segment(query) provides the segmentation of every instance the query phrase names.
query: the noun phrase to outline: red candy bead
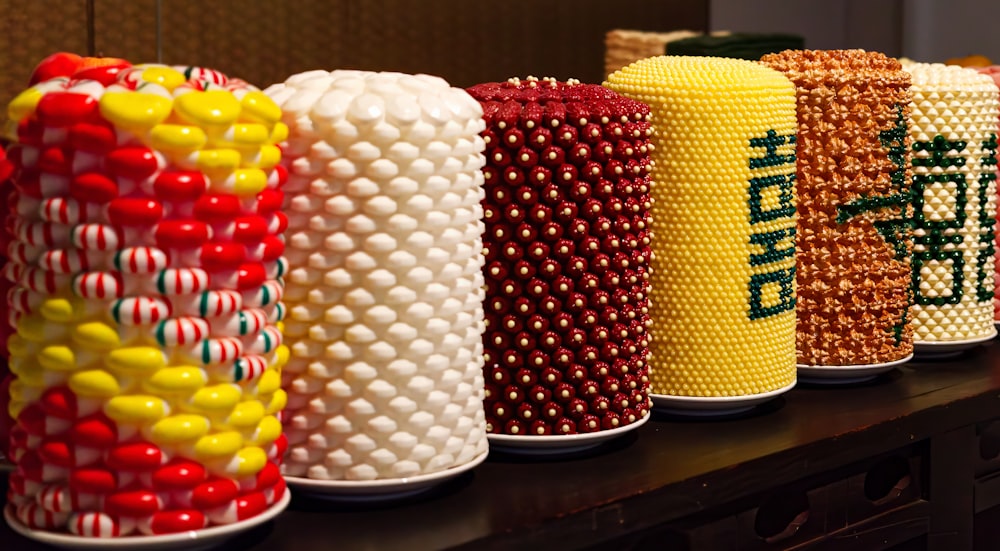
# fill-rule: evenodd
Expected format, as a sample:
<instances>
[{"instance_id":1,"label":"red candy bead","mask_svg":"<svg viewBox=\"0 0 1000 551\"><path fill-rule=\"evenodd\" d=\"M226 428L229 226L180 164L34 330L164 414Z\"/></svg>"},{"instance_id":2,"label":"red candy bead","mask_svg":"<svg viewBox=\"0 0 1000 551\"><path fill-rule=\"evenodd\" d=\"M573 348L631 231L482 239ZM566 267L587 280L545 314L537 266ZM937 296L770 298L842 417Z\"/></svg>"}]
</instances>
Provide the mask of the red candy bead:
<instances>
[{"instance_id":1,"label":"red candy bead","mask_svg":"<svg viewBox=\"0 0 1000 551\"><path fill-rule=\"evenodd\" d=\"M70 182L69 191L70 196L79 201L83 201L97 203L106 203L118 196L118 187L117 183L106 175L101 173L86 173L75 175Z\"/></svg>"},{"instance_id":2,"label":"red candy bead","mask_svg":"<svg viewBox=\"0 0 1000 551\"><path fill-rule=\"evenodd\" d=\"M207 519L203 512L191 509L163 511L154 513L149 519L145 519L138 524L138 528L143 534L152 535L166 534L198 530L204 528L207 524Z\"/></svg>"},{"instance_id":3,"label":"red candy bead","mask_svg":"<svg viewBox=\"0 0 1000 551\"><path fill-rule=\"evenodd\" d=\"M177 248L191 248L203 245L209 238L209 228L205 223L191 220L165 220L157 224L153 233L158 247L162 249Z\"/></svg>"},{"instance_id":4,"label":"red candy bead","mask_svg":"<svg viewBox=\"0 0 1000 551\"><path fill-rule=\"evenodd\" d=\"M114 176L139 180L152 176L159 168L159 162L155 153L146 146L124 146L111 151L105 158L105 166L109 173Z\"/></svg>"},{"instance_id":5,"label":"red candy bead","mask_svg":"<svg viewBox=\"0 0 1000 551\"><path fill-rule=\"evenodd\" d=\"M124 226L136 226L140 227L151 226L160 220L163 215L163 207L158 201L150 199L128 198L116 198L108 206L108 215L112 224Z\"/></svg>"},{"instance_id":6,"label":"red candy bead","mask_svg":"<svg viewBox=\"0 0 1000 551\"><path fill-rule=\"evenodd\" d=\"M191 502L194 507L200 510L205 510L223 506L236 499L238 492L238 487L235 482L227 479L217 479L197 485L192 492Z\"/></svg>"},{"instance_id":7,"label":"red candy bead","mask_svg":"<svg viewBox=\"0 0 1000 551\"><path fill-rule=\"evenodd\" d=\"M151 471L161 466L163 459L162 451L153 444L139 442L121 444L111 449L108 453L106 460L107 466L115 470L136 471Z\"/></svg>"},{"instance_id":8,"label":"red candy bead","mask_svg":"<svg viewBox=\"0 0 1000 551\"><path fill-rule=\"evenodd\" d=\"M156 196L161 200L175 202L193 201L205 193L207 184L202 173L194 171L164 171L157 174L153 184L153 189Z\"/></svg>"},{"instance_id":9,"label":"red candy bead","mask_svg":"<svg viewBox=\"0 0 1000 551\"><path fill-rule=\"evenodd\" d=\"M42 124L49 127L64 127L75 123L84 121L94 116L98 110L98 101L89 95L69 92L52 92L44 95L38 103L36 109L36 115Z\"/></svg>"},{"instance_id":10,"label":"red candy bead","mask_svg":"<svg viewBox=\"0 0 1000 551\"><path fill-rule=\"evenodd\" d=\"M239 199L235 195L207 194L198 198L194 204L194 214L195 218L201 221L211 223L222 223L227 222L238 216L242 210L242 206Z\"/></svg>"},{"instance_id":11,"label":"red candy bead","mask_svg":"<svg viewBox=\"0 0 1000 551\"><path fill-rule=\"evenodd\" d=\"M177 459L155 470L152 476L153 487L158 490L165 490L193 488L204 481L206 476L206 469L199 464L188 460Z\"/></svg>"},{"instance_id":12,"label":"red candy bead","mask_svg":"<svg viewBox=\"0 0 1000 551\"><path fill-rule=\"evenodd\" d=\"M158 495L150 490L139 489L114 492L105 497L104 508L106 513L113 516L134 517L143 517L151 515L159 511L163 505Z\"/></svg>"},{"instance_id":13,"label":"red candy bead","mask_svg":"<svg viewBox=\"0 0 1000 551\"><path fill-rule=\"evenodd\" d=\"M116 424L102 414L96 414L76 421L70 429L69 436L73 443L92 447L103 448L107 448L113 445L117 442L117 431Z\"/></svg>"},{"instance_id":14,"label":"red candy bead","mask_svg":"<svg viewBox=\"0 0 1000 551\"><path fill-rule=\"evenodd\" d=\"M107 123L99 122L78 122L69 127L68 134L68 142L72 148L85 152L104 155L114 149L117 144L117 136L113 127Z\"/></svg>"}]
</instances>

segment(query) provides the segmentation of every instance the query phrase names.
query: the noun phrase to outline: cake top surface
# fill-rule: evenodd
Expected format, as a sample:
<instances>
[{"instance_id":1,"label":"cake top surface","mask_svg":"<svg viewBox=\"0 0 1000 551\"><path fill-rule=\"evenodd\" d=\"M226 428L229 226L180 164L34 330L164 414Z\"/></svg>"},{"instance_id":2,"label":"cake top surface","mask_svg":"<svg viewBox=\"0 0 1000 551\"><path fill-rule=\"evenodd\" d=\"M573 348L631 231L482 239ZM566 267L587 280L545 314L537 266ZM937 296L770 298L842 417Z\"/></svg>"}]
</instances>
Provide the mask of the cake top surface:
<instances>
[{"instance_id":1,"label":"cake top surface","mask_svg":"<svg viewBox=\"0 0 1000 551\"><path fill-rule=\"evenodd\" d=\"M582 84L573 79L563 82L550 78L538 79L530 76L523 80L515 77L503 82L482 83L468 88L469 94L483 104L485 113L502 118L509 117L513 123L521 116L531 118L536 110L538 116L554 114L557 119L571 120L607 117L613 119L648 115L650 111L648 105L625 97L612 90L596 84Z\"/></svg>"},{"instance_id":2,"label":"cake top surface","mask_svg":"<svg viewBox=\"0 0 1000 551\"><path fill-rule=\"evenodd\" d=\"M617 71L608 77L608 81L614 84L615 89L626 89L632 81L653 79L656 86L675 88L679 91L689 91L706 90L717 91L731 89L790 88L790 82L779 72L754 62L740 59L704 56L656 56L637 61Z\"/></svg>"},{"instance_id":3,"label":"cake top surface","mask_svg":"<svg viewBox=\"0 0 1000 551\"><path fill-rule=\"evenodd\" d=\"M913 86L923 89L938 89L943 90L960 88L967 91L997 92L994 80L991 76L976 69L938 63L903 62L903 69L911 74Z\"/></svg>"},{"instance_id":4,"label":"cake top surface","mask_svg":"<svg viewBox=\"0 0 1000 551\"><path fill-rule=\"evenodd\" d=\"M860 49L847 49L845 50L787 50L774 54L765 55L760 59L761 63L790 75L794 81L797 74L810 78L818 78L823 80L860 79L878 79L888 84L907 84L910 78L902 69L900 61L879 52L871 52Z\"/></svg>"}]
</instances>

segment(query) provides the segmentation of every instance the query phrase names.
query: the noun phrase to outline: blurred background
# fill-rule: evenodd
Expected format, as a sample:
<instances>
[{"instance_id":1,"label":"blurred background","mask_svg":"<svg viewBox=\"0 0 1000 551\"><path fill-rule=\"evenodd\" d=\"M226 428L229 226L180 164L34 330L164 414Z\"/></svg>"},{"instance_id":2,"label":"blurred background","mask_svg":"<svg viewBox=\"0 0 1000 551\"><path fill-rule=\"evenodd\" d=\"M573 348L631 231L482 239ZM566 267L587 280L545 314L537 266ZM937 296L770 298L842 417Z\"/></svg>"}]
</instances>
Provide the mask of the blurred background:
<instances>
[{"instance_id":1,"label":"blurred background","mask_svg":"<svg viewBox=\"0 0 1000 551\"><path fill-rule=\"evenodd\" d=\"M521 75L572 77L600 83L604 76L604 38L609 29L630 29L661 32L682 29L704 32L715 30L794 33L803 37L807 48L859 47L931 62L980 53L1000 63L1000 38L994 33L1000 19L1000 2L973 0L539 0L0 0L0 105L5 105L25 84L37 61L56 51L127 58L131 61L210 66L263 87L306 69L360 68L437 74L460 86Z\"/></svg>"}]
</instances>

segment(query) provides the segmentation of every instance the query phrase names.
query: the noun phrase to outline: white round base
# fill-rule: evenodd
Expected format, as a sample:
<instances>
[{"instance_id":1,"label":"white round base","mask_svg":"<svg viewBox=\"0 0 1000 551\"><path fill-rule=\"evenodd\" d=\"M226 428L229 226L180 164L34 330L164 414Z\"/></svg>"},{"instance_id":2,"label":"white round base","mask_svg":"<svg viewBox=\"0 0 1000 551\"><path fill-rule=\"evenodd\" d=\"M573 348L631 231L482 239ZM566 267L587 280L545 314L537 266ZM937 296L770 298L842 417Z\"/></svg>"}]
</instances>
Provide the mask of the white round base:
<instances>
[{"instance_id":1,"label":"white round base","mask_svg":"<svg viewBox=\"0 0 1000 551\"><path fill-rule=\"evenodd\" d=\"M649 421L651 415L647 413L645 417L627 425L613 429L578 434L521 436L501 434L488 434L491 449L513 454L530 455L553 455L578 453L594 448L636 429Z\"/></svg>"},{"instance_id":2,"label":"white round base","mask_svg":"<svg viewBox=\"0 0 1000 551\"><path fill-rule=\"evenodd\" d=\"M995 326L993 330L989 335L961 341L914 341L914 349L916 354L921 358L944 358L958 355L967 350L975 348L993 339L997 334L997 330Z\"/></svg>"},{"instance_id":3,"label":"white round base","mask_svg":"<svg viewBox=\"0 0 1000 551\"><path fill-rule=\"evenodd\" d=\"M386 479L366 481L326 480L299 477L285 476L285 481L296 493L323 500L342 502L377 502L398 500L425 492L476 467L484 461L488 454L488 450L465 464L441 471L407 478Z\"/></svg>"},{"instance_id":4,"label":"white round base","mask_svg":"<svg viewBox=\"0 0 1000 551\"><path fill-rule=\"evenodd\" d=\"M290 492L286 491L280 500L265 511L251 518L231 524L211 527L199 530L164 535L142 536L129 536L113 538L82 537L70 534L36 530L26 527L16 518L13 506L9 504L4 511L5 520L14 531L27 538L44 544L64 549L79 551L125 550L134 551L190 551L214 547L240 534L271 520L285 509L290 501Z\"/></svg>"},{"instance_id":5,"label":"white round base","mask_svg":"<svg viewBox=\"0 0 1000 551\"><path fill-rule=\"evenodd\" d=\"M874 364L834 366L814 366L797 364L799 381L810 384L826 384L830 385L858 383L868 381L911 360L915 354L911 354L899 360Z\"/></svg>"},{"instance_id":6,"label":"white round base","mask_svg":"<svg viewBox=\"0 0 1000 551\"><path fill-rule=\"evenodd\" d=\"M706 417L731 415L746 412L759 405L767 402L792 389L797 383L793 382L787 386L768 392L757 394L741 396L715 397L703 397L650 394L655 411L673 415Z\"/></svg>"}]
</instances>

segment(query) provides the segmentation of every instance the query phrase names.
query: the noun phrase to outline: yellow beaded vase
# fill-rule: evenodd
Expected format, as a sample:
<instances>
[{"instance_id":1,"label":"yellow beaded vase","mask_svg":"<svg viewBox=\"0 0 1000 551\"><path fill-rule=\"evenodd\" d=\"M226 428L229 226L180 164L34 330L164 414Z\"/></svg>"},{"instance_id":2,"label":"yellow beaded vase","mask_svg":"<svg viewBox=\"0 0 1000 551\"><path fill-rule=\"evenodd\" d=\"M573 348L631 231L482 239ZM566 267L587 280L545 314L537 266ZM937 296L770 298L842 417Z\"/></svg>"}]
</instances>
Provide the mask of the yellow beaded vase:
<instances>
[{"instance_id":1,"label":"yellow beaded vase","mask_svg":"<svg viewBox=\"0 0 1000 551\"><path fill-rule=\"evenodd\" d=\"M731 59L673 56L661 56L638 61L610 75L605 85L623 95L650 105L654 130L652 158L652 244L650 373L653 394L701 397L748 396L778 390L794 384L796 376L794 344L795 320L795 93L793 85L779 73L752 62Z\"/></svg>"}]
</instances>

